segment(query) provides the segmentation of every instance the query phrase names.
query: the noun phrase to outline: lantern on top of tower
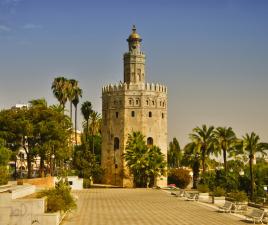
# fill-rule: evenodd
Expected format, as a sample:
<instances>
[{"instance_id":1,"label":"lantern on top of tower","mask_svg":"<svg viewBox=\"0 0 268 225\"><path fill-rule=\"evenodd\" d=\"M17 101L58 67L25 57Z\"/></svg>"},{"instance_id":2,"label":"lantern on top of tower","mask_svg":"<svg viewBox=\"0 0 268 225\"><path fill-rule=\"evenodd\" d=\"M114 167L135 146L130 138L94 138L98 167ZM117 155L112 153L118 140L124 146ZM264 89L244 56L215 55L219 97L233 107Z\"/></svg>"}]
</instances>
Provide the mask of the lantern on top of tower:
<instances>
[{"instance_id":1,"label":"lantern on top of tower","mask_svg":"<svg viewBox=\"0 0 268 225\"><path fill-rule=\"evenodd\" d=\"M127 40L129 44L129 51L133 51L137 50L140 51L140 42L143 40L139 37L141 36L136 32L136 27L137 26L133 25L132 32L128 38Z\"/></svg>"}]
</instances>

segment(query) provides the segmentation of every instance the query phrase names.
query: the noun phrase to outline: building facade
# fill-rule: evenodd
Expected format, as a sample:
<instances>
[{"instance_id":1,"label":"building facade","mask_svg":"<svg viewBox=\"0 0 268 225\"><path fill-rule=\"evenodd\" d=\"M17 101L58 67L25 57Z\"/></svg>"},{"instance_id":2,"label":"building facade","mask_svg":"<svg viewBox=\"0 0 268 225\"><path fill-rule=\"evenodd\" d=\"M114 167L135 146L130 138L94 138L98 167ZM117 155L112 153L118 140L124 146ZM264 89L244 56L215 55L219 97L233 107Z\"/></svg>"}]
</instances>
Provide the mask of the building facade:
<instances>
[{"instance_id":1,"label":"building facade","mask_svg":"<svg viewBox=\"0 0 268 225\"><path fill-rule=\"evenodd\" d=\"M101 163L102 167L105 171L105 183L126 187L133 187L132 179L129 173L124 160L123 155L125 151L128 135L134 131L140 131L145 136L148 145L155 145L159 147L164 155L167 156L167 87L159 84L146 83L145 55L141 50L141 42L142 40L136 30L135 26L133 26L132 32L127 40L129 49L124 55L124 82L114 85L110 84L102 88L102 113L103 117L102 130L102 158ZM158 185L165 186L167 183L166 177L160 177L157 182Z\"/></svg>"}]
</instances>

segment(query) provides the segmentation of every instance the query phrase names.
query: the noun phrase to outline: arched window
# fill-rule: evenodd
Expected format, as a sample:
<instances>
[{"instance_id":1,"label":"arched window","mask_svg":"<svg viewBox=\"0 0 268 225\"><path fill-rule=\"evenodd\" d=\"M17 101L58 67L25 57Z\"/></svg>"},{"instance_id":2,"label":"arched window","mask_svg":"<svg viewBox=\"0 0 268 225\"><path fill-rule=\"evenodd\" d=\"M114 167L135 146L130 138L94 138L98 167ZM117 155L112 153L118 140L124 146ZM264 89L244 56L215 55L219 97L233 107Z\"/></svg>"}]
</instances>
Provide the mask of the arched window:
<instances>
[{"instance_id":1,"label":"arched window","mask_svg":"<svg viewBox=\"0 0 268 225\"><path fill-rule=\"evenodd\" d=\"M119 112L116 112L115 114L117 119L119 116Z\"/></svg>"},{"instance_id":2,"label":"arched window","mask_svg":"<svg viewBox=\"0 0 268 225\"><path fill-rule=\"evenodd\" d=\"M162 113L162 119L164 119L164 113Z\"/></svg>"},{"instance_id":3,"label":"arched window","mask_svg":"<svg viewBox=\"0 0 268 225\"><path fill-rule=\"evenodd\" d=\"M153 138L152 137L148 137L147 140L147 144L148 146L152 146L153 144Z\"/></svg>"},{"instance_id":4,"label":"arched window","mask_svg":"<svg viewBox=\"0 0 268 225\"><path fill-rule=\"evenodd\" d=\"M146 105L149 105L149 100L146 100Z\"/></svg>"},{"instance_id":5,"label":"arched window","mask_svg":"<svg viewBox=\"0 0 268 225\"><path fill-rule=\"evenodd\" d=\"M139 99L136 99L136 105L139 105Z\"/></svg>"},{"instance_id":6,"label":"arched window","mask_svg":"<svg viewBox=\"0 0 268 225\"><path fill-rule=\"evenodd\" d=\"M155 103L153 99L152 104L153 106Z\"/></svg>"},{"instance_id":7,"label":"arched window","mask_svg":"<svg viewBox=\"0 0 268 225\"><path fill-rule=\"evenodd\" d=\"M131 111L131 116L134 117L135 117L135 111Z\"/></svg>"},{"instance_id":8,"label":"arched window","mask_svg":"<svg viewBox=\"0 0 268 225\"><path fill-rule=\"evenodd\" d=\"M120 138L116 137L114 139L114 150L118 150L119 148L119 139Z\"/></svg>"},{"instance_id":9,"label":"arched window","mask_svg":"<svg viewBox=\"0 0 268 225\"><path fill-rule=\"evenodd\" d=\"M152 112L150 111L149 113L149 117L152 117Z\"/></svg>"}]
</instances>

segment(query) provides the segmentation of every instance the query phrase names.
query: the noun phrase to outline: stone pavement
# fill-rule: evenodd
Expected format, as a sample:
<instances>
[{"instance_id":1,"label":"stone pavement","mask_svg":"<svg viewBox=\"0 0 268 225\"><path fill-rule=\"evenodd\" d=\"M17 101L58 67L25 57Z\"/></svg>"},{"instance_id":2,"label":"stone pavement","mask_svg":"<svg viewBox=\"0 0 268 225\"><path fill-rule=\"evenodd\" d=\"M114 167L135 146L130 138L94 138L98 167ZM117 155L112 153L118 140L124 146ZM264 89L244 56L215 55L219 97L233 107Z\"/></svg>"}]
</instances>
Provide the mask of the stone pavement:
<instances>
[{"instance_id":1,"label":"stone pavement","mask_svg":"<svg viewBox=\"0 0 268 225\"><path fill-rule=\"evenodd\" d=\"M89 190L75 191L74 194L78 196L78 208L64 219L62 225L226 225L248 225L241 219L230 214L218 213L216 210L201 203L187 201L173 196L161 190L145 189L87 189Z\"/></svg>"}]
</instances>

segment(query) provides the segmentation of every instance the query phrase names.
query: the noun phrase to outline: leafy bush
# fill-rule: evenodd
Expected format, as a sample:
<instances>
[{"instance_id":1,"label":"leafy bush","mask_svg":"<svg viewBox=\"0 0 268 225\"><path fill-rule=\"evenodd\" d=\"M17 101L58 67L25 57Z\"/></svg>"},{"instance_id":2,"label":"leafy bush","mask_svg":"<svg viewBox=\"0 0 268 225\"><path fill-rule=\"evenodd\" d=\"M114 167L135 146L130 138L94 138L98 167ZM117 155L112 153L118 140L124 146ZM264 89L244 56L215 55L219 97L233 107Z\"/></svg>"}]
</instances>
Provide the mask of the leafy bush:
<instances>
[{"instance_id":1,"label":"leafy bush","mask_svg":"<svg viewBox=\"0 0 268 225\"><path fill-rule=\"evenodd\" d=\"M186 188L189 184L191 180L191 176L189 175L189 171L181 168L177 168L179 169L171 169L168 174L168 183L171 184L175 184L180 188Z\"/></svg>"},{"instance_id":2,"label":"leafy bush","mask_svg":"<svg viewBox=\"0 0 268 225\"><path fill-rule=\"evenodd\" d=\"M4 185L8 183L9 177L8 168L7 170L6 166L0 166L0 185Z\"/></svg>"},{"instance_id":3,"label":"leafy bush","mask_svg":"<svg viewBox=\"0 0 268 225\"><path fill-rule=\"evenodd\" d=\"M207 184L209 188L209 190L213 191L212 190L214 189L215 185L215 173L214 171L210 171L208 172L204 172L206 173L202 174L201 179L199 183L202 184Z\"/></svg>"},{"instance_id":4,"label":"leafy bush","mask_svg":"<svg viewBox=\"0 0 268 225\"><path fill-rule=\"evenodd\" d=\"M225 196L225 189L221 187L216 187L214 191L213 192L215 197L218 197Z\"/></svg>"},{"instance_id":5,"label":"leafy bush","mask_svg":"<svg viewBox=\"0 0 268 225\"><path fill-rule=\"evenodd\" d=\"M228 194L228 197L232 198L234 201L239 202L244 202L248 200L247 194L243 191L235 191L237 192L232 192Z\"/></svg>"},{"instance_id":6,"label":"leafy bush","mask_svg":"<svg viewBox=\"0 0 268 225\"><path fill-rule=\"evenodd\" d=\"M90 188L91 186L91 180L87 178L84 178L83 181L83 188Z\"/></svg>"},{"instance_id":7,"label":"leafy bush","mask_svg":"<svg viewBox=\"0 0 268 225\"><path fill-rule=\"evenodd\" d=\"M70 190L71 190L69 186L61 180L56 184L56 187L48 190L42 191L39 194L38 192L38 197L42 197L46 196L47 198L47 212L53 212L62 211L66 212L67 210L72 209L76 207L76 204L73 197L70 192Z\"/></svg>"},{"instance_id":8,"label":"leafy bush","mask_svg":"<svg viewBox=\"0 0 268 225\"><path fill-rule=\"evenodd\" d=\"M197 190L202 193L204 193L209 192L209 188L208 185L204 184L198 184L197 186Z\"/></svg>"}]
</instances>

